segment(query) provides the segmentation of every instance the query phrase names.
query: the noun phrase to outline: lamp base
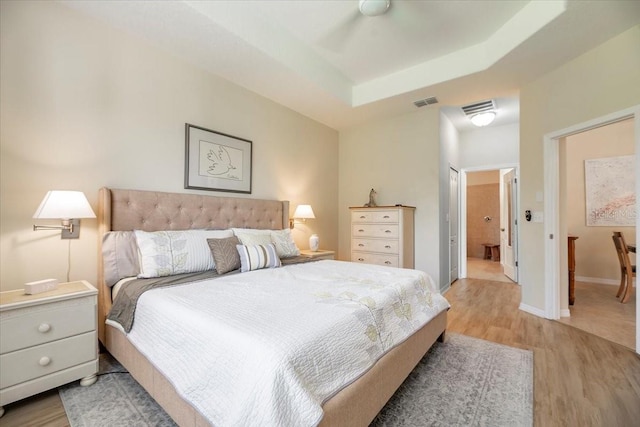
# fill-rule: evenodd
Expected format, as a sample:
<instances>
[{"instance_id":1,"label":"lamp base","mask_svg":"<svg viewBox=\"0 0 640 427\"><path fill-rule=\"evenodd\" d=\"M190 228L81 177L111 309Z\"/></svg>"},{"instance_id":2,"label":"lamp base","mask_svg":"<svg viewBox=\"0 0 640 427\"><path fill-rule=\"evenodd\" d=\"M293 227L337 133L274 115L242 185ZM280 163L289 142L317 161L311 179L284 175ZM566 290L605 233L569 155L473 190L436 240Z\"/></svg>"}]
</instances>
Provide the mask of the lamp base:
<instances>
[{"instance_id":1,"label":"lamp base","mask_svg":"<svg viewBox=\"0 0 640 427\"><path fill-rule=\"evenodd\" d=\"M63 229L61 235L61 239L77 239L79 238L80 228L80 219L70 219L69 222L70 228L68 229Z\"/></svg>"},{"instance_id":2,"label":"lamp base","mask_svg":"<svg viewBox=\"0 0 640 427\"><path fill-rule=\"evenodd\" d=\"M319 247L319 238L317 234L312 234L309 239L309 242L310 250L315 252L318 251Z\"/></svg>"}]
</instances>

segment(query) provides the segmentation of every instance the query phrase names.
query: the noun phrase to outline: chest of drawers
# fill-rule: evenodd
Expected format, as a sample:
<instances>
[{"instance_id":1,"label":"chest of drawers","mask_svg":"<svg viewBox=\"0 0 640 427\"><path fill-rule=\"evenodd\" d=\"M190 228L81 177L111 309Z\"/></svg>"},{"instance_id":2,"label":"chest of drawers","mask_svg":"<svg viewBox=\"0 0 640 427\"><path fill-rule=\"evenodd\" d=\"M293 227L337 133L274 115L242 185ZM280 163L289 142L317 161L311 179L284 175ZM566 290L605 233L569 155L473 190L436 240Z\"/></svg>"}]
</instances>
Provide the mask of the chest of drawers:
<instances>
[{"instance_id":1,"label":"chest of drawers","mask_svg":"<svg viewBox=\"0 0 640 427\"><path fill-rule=\"evenodd\" d=\"M81 385L89 385L95 382L98 369L97 324L97 290L85 280L60 284L55 290L33 295L25 295L23 290L9 291L0 293L0 414L4 405L46 390L82 378Z\"/></svg>"},{"instance_id":2,"label":"chest of drawers","mask_svg":"<svg viewBox=\"0 0 640 427\"><path fill-rule=\"evenodd\" d=\"M360 207L351 207L351 261L397 267L408 268L414 268L414 207L402 206L393 206L389 207L376 207L372 208Z\"/></svg>"}]
</instances>

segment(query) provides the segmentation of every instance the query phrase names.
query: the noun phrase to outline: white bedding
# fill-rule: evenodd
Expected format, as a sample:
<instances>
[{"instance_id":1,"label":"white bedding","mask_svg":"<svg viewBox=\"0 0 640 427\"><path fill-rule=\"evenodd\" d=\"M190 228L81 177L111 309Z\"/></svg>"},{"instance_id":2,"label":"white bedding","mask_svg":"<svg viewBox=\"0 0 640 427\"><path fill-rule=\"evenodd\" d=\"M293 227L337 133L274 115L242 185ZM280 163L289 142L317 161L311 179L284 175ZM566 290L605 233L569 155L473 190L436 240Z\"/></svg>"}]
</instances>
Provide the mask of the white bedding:
<instances>
[{"instance_id":1,"label":"white bedding","mask_svg":"<svg viewBox=\"0 0 640 427\"><path fill-rule=\"evenodd\" d=\"M271 269L259 270L185 285L156 289L145 293L139 298L134 325L127 337L172 383L178 392L215 426L316 426L322 418L322 403L363 374L384 354L449 306L426 274L420 271L326 260Z\"/></svg>"}]
</instances>

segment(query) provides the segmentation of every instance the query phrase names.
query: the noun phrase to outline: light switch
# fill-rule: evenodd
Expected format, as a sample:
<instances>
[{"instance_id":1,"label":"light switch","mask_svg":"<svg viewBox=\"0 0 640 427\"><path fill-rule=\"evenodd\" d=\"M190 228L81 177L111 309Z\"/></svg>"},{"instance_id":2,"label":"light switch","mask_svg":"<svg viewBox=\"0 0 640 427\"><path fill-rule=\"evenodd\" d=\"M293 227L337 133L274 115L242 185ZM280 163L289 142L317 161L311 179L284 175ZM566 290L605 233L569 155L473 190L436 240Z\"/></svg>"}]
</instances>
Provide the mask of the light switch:
<instances>
[{"instance_id":1,"label":"light switch","mask_svg":"<svg viewBox=\"0 0 640 427\"><path fill-rule=\"evenodd\" d=\"M543 221L544 216L542 211L534 211L532 217L532 221L538 223L542 223Z\"/></svg>"}]
</instances>

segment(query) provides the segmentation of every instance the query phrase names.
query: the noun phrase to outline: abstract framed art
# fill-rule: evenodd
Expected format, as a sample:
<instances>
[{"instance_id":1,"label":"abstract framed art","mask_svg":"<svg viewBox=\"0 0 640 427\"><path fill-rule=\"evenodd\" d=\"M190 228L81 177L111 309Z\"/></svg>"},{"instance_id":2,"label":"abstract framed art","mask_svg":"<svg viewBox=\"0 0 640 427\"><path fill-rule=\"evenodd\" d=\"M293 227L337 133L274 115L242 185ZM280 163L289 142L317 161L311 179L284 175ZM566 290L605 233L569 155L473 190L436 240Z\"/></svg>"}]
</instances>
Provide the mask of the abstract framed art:
<instances>
[{"instance_id":1,"label":"abstract framed art","mask_svg":"<svg viewBox=\"0 0 640 427\"><path fill-rule=\"evenodd\" d=\"M185 128L185 188L218 191L244 193L251 193L252 173L252 141L229 135L186 123Z\"/></svg>"}]
</instances>

